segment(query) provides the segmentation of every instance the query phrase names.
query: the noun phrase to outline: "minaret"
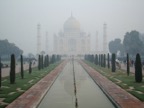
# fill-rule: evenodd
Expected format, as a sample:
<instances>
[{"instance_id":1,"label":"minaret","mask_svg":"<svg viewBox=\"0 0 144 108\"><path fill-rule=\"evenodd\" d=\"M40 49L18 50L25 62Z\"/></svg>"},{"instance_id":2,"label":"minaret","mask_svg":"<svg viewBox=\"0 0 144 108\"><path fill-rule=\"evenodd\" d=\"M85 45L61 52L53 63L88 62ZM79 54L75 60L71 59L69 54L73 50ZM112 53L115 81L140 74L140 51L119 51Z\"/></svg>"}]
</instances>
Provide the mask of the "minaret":
<instances>
[{"instance_id":1,"label":"minaret","mask_svg":"<svg viewBox=\"0 0 144 108\"><path fill-rule=\"evenodd\" d=\"M98 42L98 31L96 31L96 45L95 47L96 49L95 48L96 52L97 53L99 49Z\"/></svg>"},{"instance_id":2,"label":"minaret","mask_svg":"<svg viewBox=\"0 0 144 108\"><path fill-rule=\"evenodd\" d=\"M46 32L46 37L45 48L46 54L50 53L47 51L49 50L48 45L49 44L48 37L48 32Z\"/></svg>"},{"instance_id":3,"label":"minaret","mask_svg":"<svg viewBox=\"0 0 144 108\"><path fill-rule=\"evenodd\" d=\"M41 50L41 42L40 29L41 28L39 23L37 26L37 54L40 54Z\"/></svg>"},{"instance_id":4,"label":"minaret","mask_svg":"<svg viewBox=\"0 0 144 108\"><path fill-rule=\"evenodd\" d=\"M107 28L107 24L105 23L104 22L103 29L103 53L106 54L107 52L107 30L106 32Z\"/></svg>"}]
</instances>

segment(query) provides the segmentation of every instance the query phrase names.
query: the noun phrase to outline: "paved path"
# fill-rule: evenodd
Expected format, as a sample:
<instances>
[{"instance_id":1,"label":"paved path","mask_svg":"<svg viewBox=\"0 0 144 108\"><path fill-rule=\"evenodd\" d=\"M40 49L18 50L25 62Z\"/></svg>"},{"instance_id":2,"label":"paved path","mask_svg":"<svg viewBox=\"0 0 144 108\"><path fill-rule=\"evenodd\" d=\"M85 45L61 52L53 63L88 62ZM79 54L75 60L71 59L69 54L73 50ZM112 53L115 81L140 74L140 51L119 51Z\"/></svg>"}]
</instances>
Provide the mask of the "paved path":
<instances>
[{"instance_id":1,"label":"paved path","mask_svg":"<svg viewBox=\"0 0 144 108\"><path fill-rule=\"evenodd\" d=\"M86 69L89 74L93 79L100 87L108 96L122 108L144 108L144 103L139 100L124 90L109 80L105 77L103 76L95 70L86 64L84 62L80 61L81 65Z\"/></svg>"},{"instance_id":2,"label":"paved path","mask_svg":"<svg viewBox=\"0 0 144 108\"><path fill-rule=\"evenodd\" d=\"M101 88L110 98L112 101L116 103L119 107L124 108L144 108L144 103L140 101L122 89L97 72L92 68L86 64L81 61L79 61L80 63L85 69L93 79ZM18 98L7 107L8 108L34 108L38 105L41 100L53 83L59 74L63 69L66 63L67 62L64 62L61 64L49 74L40 81L35 85Z\"/></svg>"},{"instance_id":3,"label":"paved path","mask_svg":"<svg viewBox=\"0 0 144 108\"><path fill-rule=\"evenodd\" d=\"M4 77L9 76L10 72L10 68L8 67L6 68L2 68L2 77ZM28 63L24 64L24 68L23 66L24 70L28 70L29 68L29 64ZM18 65L16 65L16 73L19 73L20 71L20 64ZM36 67L37 65L37 63L34 64L36 65L32 65L32 67Z\"/></svg>"},{"instance_id":4,"label":"paved path","mask_svg":"<svg viewBox=\"0 0 144 108\"><path fill-rule=\"evenodd\" d=\"M64 67L66 63L66 61L65 61L62 63L51 72L46 76L42 79L36 84L33 86L23 94L10 104L5 108L36 108L40 102L41 100L52 85L55 80Z\"/></svg>"}]
</instances>

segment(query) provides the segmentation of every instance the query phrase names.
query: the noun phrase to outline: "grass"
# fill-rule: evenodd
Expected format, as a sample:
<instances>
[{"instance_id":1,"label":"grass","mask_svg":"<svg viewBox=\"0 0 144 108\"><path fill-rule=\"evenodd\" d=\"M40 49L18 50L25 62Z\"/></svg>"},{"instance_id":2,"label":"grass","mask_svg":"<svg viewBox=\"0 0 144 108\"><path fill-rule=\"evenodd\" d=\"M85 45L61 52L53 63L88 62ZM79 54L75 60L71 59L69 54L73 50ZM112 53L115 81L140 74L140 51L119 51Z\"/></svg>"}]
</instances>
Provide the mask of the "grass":
<instances>
[{"instance_id":1,"label":"grass","mask_svg":"<svg viewBox=\"0 0 144 108\"><path fill-rule=\"evenodd\" d=\"M40 71L36 68L35 67L30 75L28 71L24 71L24 79L21 79L20 73L17 73L16 76L16 80L15 82L17 83L13 84L10 84L9 77L6 77L2 78L2 86L0 90L0 99L3 99L3 102L8 104L10 103L22 94L36 83L51 71L60 63L56 63L54 64L50 64L50 66L46 68L40 70ZM0 108L3 108L7 106L8 105L2 104L0 104Z\"/></svg>"},{"instance_id":2,"label":"grass","mask_svg":"<svg viewBox=\"0 0 144 108\"><path fill-rule=\"evenodd\" d=\"M96 70L103 75L116 84L131 94L140 100L144 102L144 81L140 82L142 83L137 83L135 82L135 78L134 74L131 73L128 77L127 74L127 72L125 70L117 69L116 72L111 72L111 69L106 68L108 67L105 68L94 64L87 61L83 61L86 63Z\"/></svg>"}]
</instances>

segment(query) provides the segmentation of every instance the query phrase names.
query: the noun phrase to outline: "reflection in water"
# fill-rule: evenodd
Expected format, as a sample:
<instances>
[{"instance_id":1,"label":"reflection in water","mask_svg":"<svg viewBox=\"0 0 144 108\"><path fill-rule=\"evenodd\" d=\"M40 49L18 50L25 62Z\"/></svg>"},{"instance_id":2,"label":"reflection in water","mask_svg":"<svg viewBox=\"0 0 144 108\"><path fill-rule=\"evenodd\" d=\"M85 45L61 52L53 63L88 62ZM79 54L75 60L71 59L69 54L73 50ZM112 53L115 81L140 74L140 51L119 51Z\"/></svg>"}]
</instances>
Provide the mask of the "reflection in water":
<instances>
[{"instance_id":1,"label":"reflection in water","mask_svg":"<svg viewBox=\"0 0 144 108\"><path fill-rule=\"evenodd\" d=\"M74 84L73 79L73 69L72 62L70 62L69 65L70 65L67 72L63 72L60 77L61 78L58 78L60 82L64 87L65 91L70 95L73 96L74 92L74 90L72 89L74 89L72 85ZM84 75L82 71L78 71L80 72L76 72L76 78L78 77L78 79L76 79L76 86L78 91L79 89L80 91L81 85L82 82L83 84L86 79L86 76ZM74 70L75 72L75 69Z\"/></svg>"},{"instance_id":2,"label":"reflection in water","mask_svg":"<svg viewBox=\"0 0 144 108\"><path fill-rule=\"evenodd\" d=\"M74 88L73 73L73 69L72 62L68 62L64 69L48 92L45 97L42 101L39 106L39 108L75 108L75 101ZM80 63L74 62L74 67L76 83L77 91L78 104L78 108L114 108L114 107L110 101L108 99L103 93L100 89L93 81L90 77L81 66L81 65L78 64Z\"/></svg>"}]
</instances>

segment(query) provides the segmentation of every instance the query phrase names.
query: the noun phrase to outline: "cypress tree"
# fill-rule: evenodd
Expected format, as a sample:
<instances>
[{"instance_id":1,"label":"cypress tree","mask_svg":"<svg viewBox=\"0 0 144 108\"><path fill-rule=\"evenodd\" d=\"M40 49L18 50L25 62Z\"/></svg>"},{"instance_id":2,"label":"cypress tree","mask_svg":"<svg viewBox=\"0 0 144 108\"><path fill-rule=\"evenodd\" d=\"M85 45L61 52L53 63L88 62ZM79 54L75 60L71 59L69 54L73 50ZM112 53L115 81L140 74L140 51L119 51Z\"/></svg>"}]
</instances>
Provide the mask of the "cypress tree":
<instances>
[{"instance_id":1,"label":"cypress tree","mask_svg":"<svg viewBox=\"0 0 144 108\"><path fill-rule=\"evenodd\" d=\"M49 55L47 55L47 68L49 65Z\"/></svg>"},{"instance_id":2,"label":"cypress tree","mask_svg":"<svg viewBox=\"0 0 144 108\"><path fill-rule=\"evenodd\" d=\"M96 53L96 65L98 65L98 55Z\"/></svg>"},{"instance_id":3,"label":"cypress tree","mask_svg":"<svg viewBox=\"0 0 144 108\"><path fill-rule=\"evenodd\" d=\"M97 65L97 58L95 54L94 61L95 65Z\"/></svg>"},{"instance_id":4,"label":"cypress tree","mask_svg":"<svg viewBox=\"0 0 144 108\"><path fill-rule=\"evenodd\" d=\"M135 81L139 83L142 82L142 67L141 60L139 52L136 56L135 65Z\"/></svg>"},{"instance_id":5,"label":"cypress tree","mask_svg":"<svg viewBox=\"0 0 144 108\"><path fill-rule=\"evenodd\" d=\"M38 59L38 70L42 69L41 68L41 56L39 54Z\"/></svg>"},{"instance_id":6,"label":"cypress tree","mask_svg":"<svg viewBox=\"0 0 144 108\"><path fill-rule=\"evenodd\" d=\"M112 72L115 72L116 68L115 63L115 57L116 59L114 52L112 55Z\"/></svg>"},{"instance_id":7,"label":"cypress tree","mask_svg":"<svg viewBox=\"0 0 144 108\"><path fill-rule=\"evenodd\" d=\"M47 57L46 55L44 58L44 67L48 66L47 65L47 59L46 61Z\"/></svg>"},{"instance_id":8,"label":"cypress tree","mask_svg":"<svg viewBox=\"0 0 144 108\"><path fill-rule=\"evenodd\" d=\"M94 55L92 53L91 58L91 62L94 63Z\"/></svg>"},{"instance_id":9,"label":"cypress tree","mask_svg":"<svg viewBox=\"0 0 144 108\"><path fill-rule=\"evenodd\" d=\"M32 68L31 65L32 67L32 62L30 60L29 65L29 74L33 73L32 72Z\"/></svg>"},{"instance_id":10,"label":"cypress tree","mask_svg":"<svg viewBox=\"0 0 144 108\"><path fill-rule=\"evenodd\" d=\"M21 54L21 78L23 79L24 78L23 65L23 56Z\"/></svg>"},{"instance_id":11,"label":"cypress tree","mask_svg":"<svg viewBox=\"0 0 144 108\"><path fill-rule=\"evenodd\" d=\"M103 67L103 54L101 54L101 67Z\"/></svg>"},{"instance_id":12,"label":"cypress tree","mask_svg":"<svg viewBox=\"0 0 144 108\"><path fill-rule=\"evenodd\" d=\"M1 57L0 58L0 89L1 87L2 75L1 76L2 72L2 70L1 67L2 69Z\"/></svg>"},{"instance_id":13,"label":"cypress tree","mask_svg":"<svg viewBox=\"0 0 144 108\"><path fill-rule=\"evenodd\" d=\"M43 59L43 54L41 57L41 67L43 70L44 66Z\"/></svg>"},{"instance_id":14,"label":"cypress tree","mask_svg":"<svg viewBox=\"0 0 144 108\"><path fill-rule=\"evenodd\" d=\"M104 61L104 65L103 63L104 67L106 67L106 55L104 53L103 57L104 55L103 59Z\"/></svg>"},{"instance_id":15,"label":"cypress tree","mask_svg":"<svg viewBox=\"0 0 144 108\"><path fill-rule=\"evenodd\" d=\"M99 67L101 64L101 57L99 53Z\"/></svg>"},{"instance_id":16,"label":"cypress tree","mask_svg":"<svg viewBox=\"0 0 144 108\"><path fill-rule=\"evenodd\" d=\"M108 55L108 59L107 60L108 68L110 68L109 57L109 52Z\"/></svg>"},{"instance_id":17,"label":"cypress tree","mask_svg":"<svg viewBox=\"0 0 144 108\"><path fill-rule=\"evenodd\" d=\"M59 61L59 55L57 55L57 61Z\"/></svg>"},{"instance_id":18,"label":"cypress tree","mask_svg":"<svg viewBox=\"0 0 144 108\"><path fill-rule=\"evenodd\" d=\"M51 60L52 65L54 62L55 64L55 55L53 53Z\"/></svg>"},{"instance_id":19,"label":"cypress tree","mask_svg":"<svg viewBox=\"0 0 144 108\"><path fill-rule=\"evenodd\" d=\"M129 62L129 54L127 52L127 75L129 76L130 71Z\"/></svg>"},{"instance_id":20,"label":"cypress tree","mask_svg":"<svg viewBox=\"0 0 144 108\"><path fill-rule=\"evenodd\" d=\"M10 73L10 83L13 84L15 83L15 55L13 53L11 56L11 60Z\"/></svg>"}]
</instances>

